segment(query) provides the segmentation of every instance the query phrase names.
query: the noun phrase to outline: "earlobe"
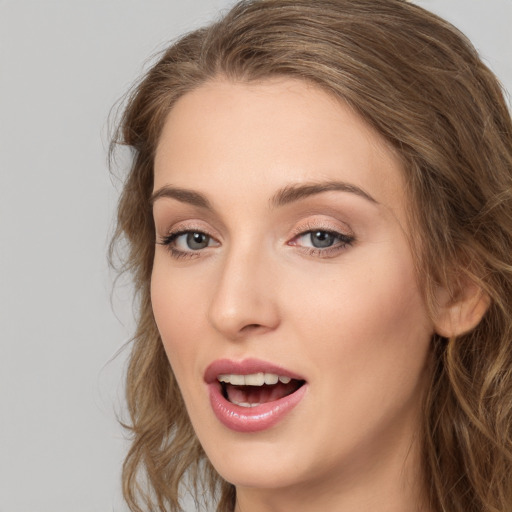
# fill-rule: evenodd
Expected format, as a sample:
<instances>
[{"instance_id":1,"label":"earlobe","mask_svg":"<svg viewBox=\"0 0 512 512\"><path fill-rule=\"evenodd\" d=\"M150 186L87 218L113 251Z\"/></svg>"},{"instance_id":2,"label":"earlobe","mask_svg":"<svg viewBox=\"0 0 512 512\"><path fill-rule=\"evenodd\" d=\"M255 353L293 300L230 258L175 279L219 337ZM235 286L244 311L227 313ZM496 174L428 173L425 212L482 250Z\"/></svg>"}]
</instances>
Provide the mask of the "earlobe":
<instances>
[{"instance_id":1,"label":"earlobe","mask_svg":"<svg viewBox=\"0 0 512 512\"><path fill-rule=\"evenodd\" d=\"M434 323L435 332L441 336L449 338L450 337L459 336L470 331L477 326L485 314L490 304L490 298L480 287L473 283L469 283L465 285L456 298L451 297L446 289L440 289L437 297L438 309Z\"/></svg>"}]
</instances>

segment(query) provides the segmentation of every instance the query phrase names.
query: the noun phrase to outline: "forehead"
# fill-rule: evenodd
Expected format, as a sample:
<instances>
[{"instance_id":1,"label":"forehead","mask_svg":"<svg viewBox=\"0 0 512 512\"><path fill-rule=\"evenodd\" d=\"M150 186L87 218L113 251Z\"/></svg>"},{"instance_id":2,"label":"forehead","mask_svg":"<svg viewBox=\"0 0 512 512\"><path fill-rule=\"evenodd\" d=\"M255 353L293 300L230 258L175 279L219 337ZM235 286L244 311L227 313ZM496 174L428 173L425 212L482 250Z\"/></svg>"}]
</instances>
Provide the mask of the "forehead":
<instances>
[{"instance_id":1,"label":"forehead","mask_svg":"<svg viewBox=\"0 0 512 512\"><path fill-rule=\"evenodd\" d=\"M155 189L167 185L196 189L207 194L230 194L250 196L260 192L269 196L278 188L294 183L315 182L327 180L342 180L364 189L379 202L396 211L395 215L405 221L404 189L401 160L384 139L349 106L316 86L295 79L274 79L263 82L235 83L225 80L212 81L185 95L177 102L167 117L158 145L155 160Z\"/></svg>"}]
</instances>

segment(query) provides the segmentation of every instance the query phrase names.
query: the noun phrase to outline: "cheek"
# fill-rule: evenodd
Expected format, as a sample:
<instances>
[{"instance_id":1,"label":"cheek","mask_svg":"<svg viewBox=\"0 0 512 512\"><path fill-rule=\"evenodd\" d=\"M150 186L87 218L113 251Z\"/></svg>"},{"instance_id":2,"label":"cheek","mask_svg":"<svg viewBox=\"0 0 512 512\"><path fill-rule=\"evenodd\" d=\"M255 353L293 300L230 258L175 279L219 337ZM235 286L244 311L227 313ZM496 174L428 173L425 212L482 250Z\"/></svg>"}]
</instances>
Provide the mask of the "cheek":
<instances>
[{"instance_id":1,"label":"cheek","mask_svg":"<svg viewBox=\"0 0 512 512\"><path fill-rule=\"evenodd\" d=\"M170 271L164 260L156 255L151 281L151 298L154 317L163 342L164 348L173 370L179 383L182 376L193 374L192 367L204 329L204 325L200 325L198 319L202 310L200 302L204 295L194 288L195 284L194 280L189 281L177 278L176 273Z\"/></svg>"},{"instance_id":2,"label":"cheek","mask_svg":"<svg viewBox=\"0 0 512 512\"><path fill-rule=\"evenodd\" d=\"M400 252L379 253L379 258L365 258L363 254L356 262L334 268L327 279L318 278L305 283L303 279L300 287L292 287L286 299L289 315L295 317L294 336L302 340L302 351L307 352L319 371L325 367L340 368L336 378L346 381L346 375L371 374L371 379L380 379L391 383L402 381L413 373L417 376L424 367L432 332L421 293L416 285L412 263L406 251L401 259Z\"/></svg>"}]
</instances>

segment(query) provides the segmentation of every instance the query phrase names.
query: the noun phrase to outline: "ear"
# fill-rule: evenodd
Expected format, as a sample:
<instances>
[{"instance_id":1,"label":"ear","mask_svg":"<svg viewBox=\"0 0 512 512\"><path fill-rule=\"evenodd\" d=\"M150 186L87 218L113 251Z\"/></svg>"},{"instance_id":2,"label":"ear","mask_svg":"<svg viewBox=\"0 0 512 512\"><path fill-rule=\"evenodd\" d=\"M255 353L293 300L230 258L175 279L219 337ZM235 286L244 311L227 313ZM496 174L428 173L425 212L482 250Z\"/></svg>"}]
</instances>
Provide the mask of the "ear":
<instances>
[{"instance_id":1,"label":"ear","mask_svg":"<svg viewBox=\"0 0 512 512\"><path fill-rule=\"evenodd\" d=\"M459 293L454 297L444 288L440 288L436 294L438 308L434 322L434 328L436 333L444 337L448 338L461 335L470 331L477 326L488 309L490 302L489 296L476 284L468 281L459 289Z\"/></svg>"}]
</instances>

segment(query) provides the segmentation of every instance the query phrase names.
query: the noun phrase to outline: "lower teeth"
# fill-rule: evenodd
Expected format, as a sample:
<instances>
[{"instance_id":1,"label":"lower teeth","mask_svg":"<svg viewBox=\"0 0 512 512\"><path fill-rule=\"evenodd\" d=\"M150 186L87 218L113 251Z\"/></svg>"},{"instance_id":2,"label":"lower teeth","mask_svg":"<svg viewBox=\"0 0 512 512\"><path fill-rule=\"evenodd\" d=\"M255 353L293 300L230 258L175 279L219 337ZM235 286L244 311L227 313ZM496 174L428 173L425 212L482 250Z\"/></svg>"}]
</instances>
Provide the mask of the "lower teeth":
<instances>
[{"instance_id":1,"label":"lower teeth","mask_svg":"<svg viewBox=\"0 0 512 512\"><path fill-rule=\"evenodd\" d=\"M232 400L231 403L232 403L239 406L249 408L255 407L261 405L260 403L255 403L239 402Z\"/></svg>"}]
</instances>

